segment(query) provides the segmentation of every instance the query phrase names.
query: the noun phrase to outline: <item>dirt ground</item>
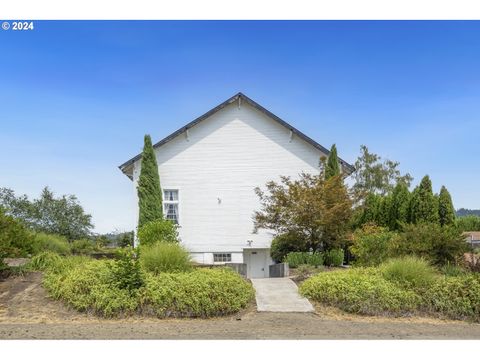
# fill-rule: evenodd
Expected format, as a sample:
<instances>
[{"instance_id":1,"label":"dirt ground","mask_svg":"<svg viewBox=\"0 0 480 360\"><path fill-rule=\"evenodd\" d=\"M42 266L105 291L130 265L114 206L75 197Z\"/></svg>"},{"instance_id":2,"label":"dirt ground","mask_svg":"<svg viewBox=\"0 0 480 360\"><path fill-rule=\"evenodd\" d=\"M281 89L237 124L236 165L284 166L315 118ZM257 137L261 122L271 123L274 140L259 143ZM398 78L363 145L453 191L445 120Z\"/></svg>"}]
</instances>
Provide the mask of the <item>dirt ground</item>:
<instances>
[{"instance_id":1,"label":"dirt ground","mask_svg":"<svg viewBox=\"0 0 480 360\"><path fill-rule=\"evenodd\" d=\"M31 273L23 277L9 278L0 282L0 339L480 339L480 324L427 318L397 318L365 317L347 314L335 309L317 306L316 313L258 313L254 306L236 316L208 319L161 319L134 317L125 319L105 320L77 312L64 306L59 302L49 299L41 284L41 273Z\"/></svg>"}]
</instances>

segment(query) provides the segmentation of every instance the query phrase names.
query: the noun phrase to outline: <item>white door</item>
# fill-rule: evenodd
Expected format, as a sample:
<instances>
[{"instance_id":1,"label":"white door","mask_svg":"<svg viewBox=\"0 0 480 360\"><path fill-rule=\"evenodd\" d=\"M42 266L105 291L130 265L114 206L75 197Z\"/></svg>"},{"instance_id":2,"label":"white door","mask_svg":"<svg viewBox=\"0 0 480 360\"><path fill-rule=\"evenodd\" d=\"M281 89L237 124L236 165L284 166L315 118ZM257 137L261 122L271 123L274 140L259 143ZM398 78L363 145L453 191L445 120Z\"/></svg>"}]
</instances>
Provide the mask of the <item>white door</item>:
<instances>
[{"instance_id":1,"label":"white door","mask_svg":"<svg viewBox=\"0 0 480 360\"><path fill-rule=\"evenodd\" d=\"M263 249L244 249L244 260L247 265L247 278L264 278L269 276L269 271L267 261L267 250Z\"/></svg>"}]
</instances>

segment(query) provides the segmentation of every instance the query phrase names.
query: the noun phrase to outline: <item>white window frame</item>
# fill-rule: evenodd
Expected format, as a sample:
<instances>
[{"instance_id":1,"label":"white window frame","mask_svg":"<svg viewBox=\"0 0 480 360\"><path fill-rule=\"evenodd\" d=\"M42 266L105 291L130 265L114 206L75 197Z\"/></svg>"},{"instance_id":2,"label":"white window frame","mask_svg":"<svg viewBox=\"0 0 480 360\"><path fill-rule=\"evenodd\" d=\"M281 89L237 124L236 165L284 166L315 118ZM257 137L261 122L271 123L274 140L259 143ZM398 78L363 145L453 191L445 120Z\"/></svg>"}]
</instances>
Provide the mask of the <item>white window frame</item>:
<instances>
[{"instance_id":1,"label":"white window frame","mask_svg":"<svg viewBox=\"0 0 480 360\"><path fill-rule=\"evenodd\" d=\"M180 192L179 188L171 187L163 189L162 190L162 205L165 218L167 219L167 214L165 210L165 205L170 204L176 204L177 206L177 220L176 224L180 226ZM165 192L167 191L176 191L177 193L177 200L172 201L170 200L165 200Z\"/></svg>"},{"instance_id":2,"label":"white window frame","mask_svg":"<svg viewBox=\"0 0 480 360\"><path fill-rule=\"evenodd\" d=\"M213 259L214 263L231 263L232 261L232 253L213 253ZM215 255L220 256L223 258L225 257L229 257L230 260L218 260L220 261L215 260Z\"/></svg>"}]
</instances>

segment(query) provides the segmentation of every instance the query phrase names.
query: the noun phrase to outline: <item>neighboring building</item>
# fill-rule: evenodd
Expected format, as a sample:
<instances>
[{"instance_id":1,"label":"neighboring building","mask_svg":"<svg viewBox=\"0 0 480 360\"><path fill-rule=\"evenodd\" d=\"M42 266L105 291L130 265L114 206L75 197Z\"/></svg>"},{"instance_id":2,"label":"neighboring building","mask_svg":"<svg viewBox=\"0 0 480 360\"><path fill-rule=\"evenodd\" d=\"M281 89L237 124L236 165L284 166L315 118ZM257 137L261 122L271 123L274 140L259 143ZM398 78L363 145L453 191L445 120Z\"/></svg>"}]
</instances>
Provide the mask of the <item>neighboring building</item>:
<instances>
[{"instance_id":1,"label":"neighboring building","mask_svg":"<svg viewBox=\"0 0 480 360\"><path fill-rule=\"evenodd\" d=\"M329 151L243 94L239 93L232 97L154 145L164 197L164 211L167 218L178 223L181 242L191 253L194 261L205 264L236 263L247 263L247 277L268 277L268 267L272 262L269 251L273 233L259 230L257 234L252 234L253 226L252 215L259 207L259 200L253 189L258 186L263 187L269 180L278 180L281 175L296 177L301 172L318 173L320 156L328 156ZM141 153L119 167L132 181L136 199L136 189L141 163ZM342 171L352 173L353 167L340 159ZM138 216L138 200L134 213Z\"/></svg>"},{"instance_id":2,"label":"neighboring building","mask_svg":"<svg viewBox=\"0 0 480 360\"><path fill-rule=\"evenodd\" d=\"M466 241L473 247L480 247L480 231L471 231L467 232L465 232L462 234L466 237Z\"/></svg>"}]
</instances>

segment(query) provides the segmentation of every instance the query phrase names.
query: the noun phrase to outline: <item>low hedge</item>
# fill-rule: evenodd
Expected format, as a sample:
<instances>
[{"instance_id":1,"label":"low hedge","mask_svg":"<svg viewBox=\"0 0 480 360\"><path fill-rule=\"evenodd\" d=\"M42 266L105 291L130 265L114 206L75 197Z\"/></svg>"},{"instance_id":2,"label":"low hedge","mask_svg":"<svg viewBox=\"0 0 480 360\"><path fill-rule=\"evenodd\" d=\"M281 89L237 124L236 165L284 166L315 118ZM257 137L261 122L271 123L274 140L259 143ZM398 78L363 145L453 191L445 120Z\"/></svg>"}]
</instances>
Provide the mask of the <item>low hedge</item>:
<instances>
[{"instance_id":1,"label":"low hedge","mask_svg":"<svg viewBox=\"0 0 480 360\"><path fill-rule=\"evenodd\" d=\"M253 298L254 294L252 286L244 280L236 273L229 269L200 269L185 273L162 273L156 276L147 273L145 288L141 290L140 300L142 308L148 311L152 311L159 317L208 317L234 313L246 307Z\"/></svg>"},{"instance_id":2,"label":"low hedge","mask_svg":"<svg viewBox=\"0 0 480 360\"><path fill-rule=\"evenodd\" d=\"M420 313L438 315L454 319L480 321L480 274L455 272L453 277L442 275L423 260L408 257L389 261L376 268L355 268L341 271L323 272L308 279L299 286L301 294L311 299L327 305L335 306L347 312L369 315L406 315L414 313Z\"/></svg>"},{"instance_id":3,"label":"low hedge","mask_svg":"<svg viewBox=\"0 0 480 360\"><path fill-rule=\"evenodd\" d=\"M425 294L425 304L430 311L440 313L454 319L470 319L476 321L480 321L480 274L467 274L469 275L447 276L442 277L433 284Z\"/></svg>"},{"instance_id":4,"label":"low hedge","mask_svg":"<svg viewBox=\"0 0 480 360\"><path fill-rule=\"evenodd\" d=\"M132 290L122 289L117 286L112 276L113 260L96 260L80 261L67 267L62 265L62 261L73 261L66 258L47 270L43 282L45 287L53 298L64 301L75 309L106 317L111 317L129 315L136 313L148 315L153 314L159 317L177 316L182 317L204 317L231 314L247 306L252 299L254 294L253 287L236 273L229 269L200 269L185 273L162 273L155 275L147 272L143 273L145 283L138 289Z\"/></svg>"},{"instance_id":5,"label":"low hedge","mask_svg":"<svg viewBox=\"0 0 480 360\"><path fill-rule=\"evenodd\" d=\"M410 313L416 310L421 302L421 297L411 290L401 288L383 278L377 269L365 269L359 268L350 270L342 271L324 272L310 278L301 284L300 289L301 294L309 298L322 303L338 307L348 312L370 315L388 314L399 315Z\"/></svg>"},{"instance_id":6,"label":"low hedge","mask_svg":"<svg viewBox=\"0 0 480 360\"><path fill-rule=\"evenodd\" d=\"M285 263L288 263L290 268L296 268L302 265L309 265L317 267L324 265L324 258L323 254L319 252L315 253L301 252L291 252L287 254L284 260Z\"/></svg>"},{"instance_id":7,"label":"low hedge","mask_svg":"<svg viewBox=\"0 0 480 360\"><path fill-rule=\"evenodd\" d=\"M65 301L67 304L80 311L85 311L108 317L120 314L125 314L132 313L136 308L138 303L135 294L131 294L128 290L120 289L112 285L111 273L108 265L109 261L92 260L69 268L62 271L47 271L43 284L53 298Z\"/></svg>"}]
</instances>

